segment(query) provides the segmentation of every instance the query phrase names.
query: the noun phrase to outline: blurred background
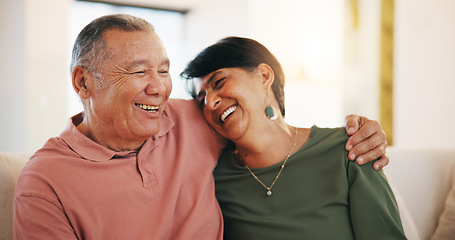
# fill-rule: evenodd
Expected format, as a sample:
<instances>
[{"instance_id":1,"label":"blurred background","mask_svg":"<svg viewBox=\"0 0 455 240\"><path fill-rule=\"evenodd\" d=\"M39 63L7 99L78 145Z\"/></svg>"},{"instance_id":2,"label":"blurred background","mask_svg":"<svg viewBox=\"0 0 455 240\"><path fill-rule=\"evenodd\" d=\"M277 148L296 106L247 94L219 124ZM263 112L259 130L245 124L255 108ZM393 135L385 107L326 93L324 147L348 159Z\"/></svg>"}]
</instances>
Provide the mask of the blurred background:
<instances>
[{"instance_id":1,"label":"blurred background","mask_svg":"<svg viewBox=\"0 0 455 240\"><path fill-rule=\"evenodd\" d=\"M0 112L0 151L32 153L42 146L47 139L58 135L65 127L69 117L81 111L82 107L71 86L69 66L72 46L79 31L94 18L111 13L129 13L146 19L155 26L167 49L170 58L173 87L172 98L190 98L183 89L179 75L186 63L205 47L224 37L233 35L254 38L269 48L281 62L286 74L286 121L297 126L309 127L315 124L322 127L343 126L346 114L357 114L380 120L389 137L389 143L401 148L414 149L455 149L455 12L455 1L451 0L256 0L127 0L93 1L55 0L0 0Z\"/></svg>"}]
</instances>

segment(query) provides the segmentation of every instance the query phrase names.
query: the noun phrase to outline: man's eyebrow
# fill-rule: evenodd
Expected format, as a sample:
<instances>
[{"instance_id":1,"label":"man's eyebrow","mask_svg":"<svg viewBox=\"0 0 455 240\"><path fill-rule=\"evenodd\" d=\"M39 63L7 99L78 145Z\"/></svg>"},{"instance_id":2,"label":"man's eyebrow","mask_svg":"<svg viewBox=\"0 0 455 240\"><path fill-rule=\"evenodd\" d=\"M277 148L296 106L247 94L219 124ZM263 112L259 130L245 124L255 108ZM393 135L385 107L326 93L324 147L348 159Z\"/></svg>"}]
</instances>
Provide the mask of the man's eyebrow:
<instances>
[{"instance_id":1,"label":"man's eyebrow","mask_svg":"<svg viewBox=\"0 0 455 240\"><path fill-rule=\"evenodd\" d=\"M135 61L127 65L125 68L128 70L135 67L139 66L144 65L146 64L147 60L137 60L139 61Z\"/></svg>"},{"instance_id":2,"label":"man's eyebrow","mask_svg":"<svg viewBox=\"0 0 455 240\"><path fill-rule=\"evenodd\" d=\"M130 64L126 66L127 71L128 70L134 67L145 65L147 65L150 61L145 59L143 60L139 60L135 61ZM164 65L168 67L170 66L170 60L168 59L164 59L166 60L163 60L159 66L163 66Z\"/></svg>"},{"instance_id":3,"label":"man's eyebrow","mask_svg":"<svg viewBox=\"0 0 455 240\"><path fill-rule=\"evenodd\" d=\"M168 59L167 59L163 60L164 61L160 64L162 65L165 65L169 67L170 65L170 60Z\"/></svg>"}]
</instances>

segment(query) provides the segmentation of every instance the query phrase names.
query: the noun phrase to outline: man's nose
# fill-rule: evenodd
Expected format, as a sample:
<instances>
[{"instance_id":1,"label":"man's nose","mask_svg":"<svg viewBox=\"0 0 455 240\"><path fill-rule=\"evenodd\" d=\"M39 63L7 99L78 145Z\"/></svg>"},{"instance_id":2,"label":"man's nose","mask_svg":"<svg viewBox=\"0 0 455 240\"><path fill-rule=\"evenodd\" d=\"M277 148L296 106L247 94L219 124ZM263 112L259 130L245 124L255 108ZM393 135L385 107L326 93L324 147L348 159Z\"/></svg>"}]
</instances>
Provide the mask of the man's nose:
<instances>
[{"instance_id":1,"label":"man's nose","mask_svg":"<svg viewBox=\"0 0 455 240\"><path fill-rule=\"evenodd\" d=\"M148 81L149 81L146 89L146 93L150 95L162 95L166 93L167 89L167 84L166 86L167 81L170 81L170 79L161 77L159 73L153 72L155 73L151 73L148 77L149 78Z\"/></svg>"}]
</instances>

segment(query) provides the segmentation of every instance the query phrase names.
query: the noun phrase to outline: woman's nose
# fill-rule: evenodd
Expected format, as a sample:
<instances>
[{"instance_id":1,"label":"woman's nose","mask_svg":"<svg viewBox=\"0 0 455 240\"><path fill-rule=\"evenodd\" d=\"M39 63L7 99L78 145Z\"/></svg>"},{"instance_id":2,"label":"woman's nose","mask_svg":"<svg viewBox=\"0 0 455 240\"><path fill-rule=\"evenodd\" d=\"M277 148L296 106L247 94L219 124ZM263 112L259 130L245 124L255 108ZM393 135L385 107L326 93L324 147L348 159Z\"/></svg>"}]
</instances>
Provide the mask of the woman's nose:
<instances>
[{"instance_id":1,"label":"woman's nose","mask_svg":"<svg viewBox=\"0 0 455 240\"><path fill-rule=\"evenodd\" d=\"M221 99L218 94L217 94L213 92L211 93L207 93L207 94L204 100L205 102L205 107L211 109L209 110L214 110L218 107L221 102Z\"/></svg>"}]
</instances>

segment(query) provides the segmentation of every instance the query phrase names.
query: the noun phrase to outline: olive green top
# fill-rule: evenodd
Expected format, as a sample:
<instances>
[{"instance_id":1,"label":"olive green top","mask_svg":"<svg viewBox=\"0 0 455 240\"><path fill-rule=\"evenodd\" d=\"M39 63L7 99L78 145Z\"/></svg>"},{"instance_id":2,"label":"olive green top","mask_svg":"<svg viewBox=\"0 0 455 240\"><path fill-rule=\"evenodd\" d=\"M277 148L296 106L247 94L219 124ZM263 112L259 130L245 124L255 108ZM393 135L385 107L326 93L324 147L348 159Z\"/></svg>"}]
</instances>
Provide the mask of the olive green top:
<instances>
[{"instance_id":1,"label":"olive green top","mask_svg":"<svg viewBox=\"0 0 455 240\"><path fill-rule=\"evenodd\" d=\"M370 240L379 239L406 239L393 193L382 170L376 172L372 167L372 163L361 166L348 160L345 145L348 138L344 128L338 128L332 129L313 126L311 136L307 143L293 155L289 158L280 176L271 190L273 195L267 196L267 189L254 179L245 167L237 165L231 153L225 152L221 158L214 172L215 178L216 196L223 212L225 228L224 239L229 240L255 239L262 240L271 239L275 240L310 239L366 239ZM252 170L265 185L270 186L279 171L282 163L265 168Z\"/></svg>"}]
</instances>

